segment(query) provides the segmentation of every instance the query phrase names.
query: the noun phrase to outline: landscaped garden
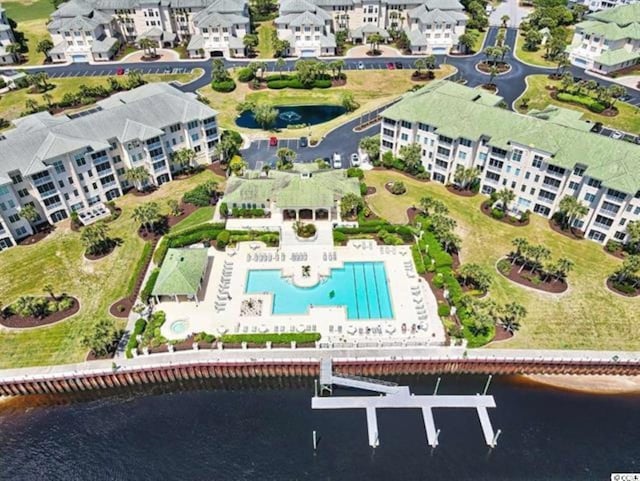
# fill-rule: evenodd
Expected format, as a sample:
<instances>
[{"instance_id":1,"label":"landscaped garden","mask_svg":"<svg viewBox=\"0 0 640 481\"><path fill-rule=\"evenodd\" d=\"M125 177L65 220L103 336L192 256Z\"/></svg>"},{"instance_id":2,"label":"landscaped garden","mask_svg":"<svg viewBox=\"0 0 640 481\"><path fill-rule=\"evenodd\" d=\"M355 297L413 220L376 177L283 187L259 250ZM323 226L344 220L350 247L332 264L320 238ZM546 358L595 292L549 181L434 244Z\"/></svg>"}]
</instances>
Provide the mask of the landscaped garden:
<instances>
[{"instance_id":1,"label":"landscaped garden","mask_svg":"<svg viewBox=\"0 0 640 481\"><path fill-rule=\"evenodd\" d=\"M210 102L219 113L218 120L221 127L238 129L235 123L238 112L238 106L246 103L256 105L278 106L287 105L341 105L344 97L348 93L359 106L355 111L345 114L327 122L311 127L311 138L318 139L337 126L356 117L362 113L384 105L420 84L411 80L412 71L406 70L381 71L349 71L346 84L338 87L304 89L252 90L249 83L237 82L235 90L228 93L215 92L210 86L200 89L199 94ZM455 68L449 65L443 65L434 72L436 80L455 73ZM300 129L282 129L276 135L286 137L296 137L301 135ZM232 73L232 77L238 78L238 71Z\"/></svg>"},{"instance_id":2,"label":"landscaped garden","mask_svg":"<svg viewBox=\"0 0 640 481\"><path fill-rule=\"evenodd\" d=\"M365 174L366 185L376 188L376 193L367 197L367 202L373 213L392 222L404 224L408 222L407 210L414 206L420 209L420 200L426 196L442 201L448 209L448 216L457 222L455 233L460 236L460 260L462 264L476 264L493 275L487 298L503 306L513 302L525 309L526 315L520 322L520 328L513 338L500 343L500 347L537 348L636 349L640 344L640 335L635 326L637 319L637 299L628 298L612 293L606 286L607 278L621 267L621 261L605 253L602 247L595 242L574 240L553 231L548 224L548 220L536 215L531 216L529 225L517 228L494 220L480 212L480 206L486 196L464 197L453 194L442 185L434 182L424 183L394 172L374 170ZM574 265L566 277L569 290L559 295L540 292L519 285L496 272L498 261L514 250L513 238L525 238L530 245L543 245L553 253L553 260L566 259ZM386 191L383 184L400 179L408 189L406 195L396 196Z\"/></svg>"},{"instance_id":3,"label":"landscaped garden","mask_svg":"<svg viewBox=\"0 0 640 481\"><path fill-rule=\"evenodd\" d=\"M23 47L21 54L25 61L24 65L39 65L43 63L45 59L45 54L37 49L39 43L44 40L50 40L50 36L46 26L50 15L54 9L54 3L50 0L15 0L13 1L2 2L2 6L6 11L7 17L17 25L14 31L18 43L22 43Z\"/></svg>"},{"instance_id":4,"label":"landscaped garden","mask_svg":"<svg viewBox=\"0 0 640 481\"><path fill-rule=\"evenodd\" d=\"M143 197L130 194L116 200L116 205L122 209L122 214L109 224L110 236L121 240L121 244L109 255L94 262L84 257L85 247L81 239L81 233L71 230L69 221L58 223L53 233L33 246L17 246L0 253L0 300L5 306L13 304L22 296L42 296L46 285L51 285L56 295L64 293L77 299L80 305L80 311L69 319L51 326L25 331L0 332L0 368L75 362L83 360L88 350L82 339L93 334L101 320L108 319L115 328L124 327L123 321L114 322L108 312L111 304L129 293L133 289L132 280L141 263L149 251L148 244L137 235L138 223L132 215L135 208L145 203L157 201L162 213L169 213L168 199L179 200L184 193L208 180L218 180L211 171L206 170L182 180L176 180Z\"/></svg>"},{"instance_id":5,"label":"landscaped garden","mask_svg":"<svg viewBox=\"0 0 640 481\"><path fill-rule=\"evenodd\" d=\"M516 108L520 113L525 113L532 109L542 110L550 104L583 112L583 118L594 122L599 122L605 125L631 133L640 132L640 109L624 102L615 101L615 97L609 95L603 95L599 88L591 88L593 84L587 82L582 84L579 89L575 83L569 84L567 79L564 87L561 80L554 80L545 75L535 75L527 77L527 89L515 103ZM606 110L609 103L613 104L614 112ZM597 112L602 106L602 114Z\"/></svg>"}]
</instances>

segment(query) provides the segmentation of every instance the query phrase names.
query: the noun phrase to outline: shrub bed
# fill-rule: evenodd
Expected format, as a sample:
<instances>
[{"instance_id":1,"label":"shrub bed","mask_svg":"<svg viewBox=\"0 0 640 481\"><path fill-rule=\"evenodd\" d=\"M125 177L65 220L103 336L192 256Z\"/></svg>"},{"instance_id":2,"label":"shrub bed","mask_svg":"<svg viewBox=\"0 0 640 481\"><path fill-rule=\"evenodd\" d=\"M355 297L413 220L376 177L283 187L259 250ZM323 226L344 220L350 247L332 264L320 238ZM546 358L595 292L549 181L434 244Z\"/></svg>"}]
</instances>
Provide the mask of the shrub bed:
<instances>
[{"instance_id":1,"label":"shrub bed","mask_svg":"<svg viewBox=\"0 0 640 481\"><path fill-rule=\"evenodd\" d=\"M264 209L258 208L234 208L231 213L232 217L243 218L260 218L266 216Z\"/></svg>"},{"instance_id":2,"label":"shrub bed","mask_svg":"<svg viewBox=\"0 0 640 481\"><path fill-rule=\"evenodd\" d=\"M311 343L318 341L322 336L318 333L269 333L259 334L228 334L222 336L218 339L224 343L239 343L243 342L259 344L263 344L267 342L278 343L289 343L294 341L298 344Z\"/></svg>"},{"instance_id":3,"label":"shrub bed","mask_svg":"<svg viewBox=\"0 0 640 481\"><path fill-rule=\"evenodd\" d=\"M151 272L147 281L140 294L140 298L144 303L148 302L148 301L151 296L154 287L158 277L160 271L157 267Z\"/></svg>"},{"instance_id":4,"label":"shrub bed","mask_svg":"<svg viewBox=\"0 0 640 481\"><path fill-rule=\"evenodd\" d=\"M136 321L134 329L129 339L128 340L125 353L127 358L132 358L133 356L132 351L138 347L138 341L137 336L142 334L144 332L146 325L146 321L141 318Z\"/></svg>"},{"instance_id":5,"label":"shrub bed","mask_svg":"<svg viewBox=\"0 0 640 481\"><path fill-rule=\"evenodd\" d=\"M231 79L219 82L212 82L211 86L213 90L219 92L223 93L227 93L232 91L235 90L236 86L235 82Z\"/></svg>"},{"instance_id":6,"label":"shrub bed","mask_svg":"<svg viewBox=\"0 0 640 481\"><path fill-rule=\"evenodd\" d=\"M556 98L561 101L578 104L583 106L595 113L602 113L606 108L606 106L597 100L589 96L571 94L567 92L559 92L556 94Z\"/></svg>"}]
</instances>

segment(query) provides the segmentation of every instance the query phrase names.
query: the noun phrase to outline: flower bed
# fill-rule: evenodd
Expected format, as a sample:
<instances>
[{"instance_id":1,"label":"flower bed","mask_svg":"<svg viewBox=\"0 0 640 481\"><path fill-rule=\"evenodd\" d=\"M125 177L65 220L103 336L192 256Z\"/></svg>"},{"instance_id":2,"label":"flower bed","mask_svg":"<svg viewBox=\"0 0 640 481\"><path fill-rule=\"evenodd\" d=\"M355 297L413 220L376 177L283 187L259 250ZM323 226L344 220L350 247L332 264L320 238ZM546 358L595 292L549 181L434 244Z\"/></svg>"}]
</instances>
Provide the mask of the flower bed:
<instances>
[{"instance_id":1,"label":"flower bed","mask_svg":"<svg viewBox=\"0 0 640 481\"><path fill-rule=\"evenodd\" d=\"M640 286L635 286L632 284L620 283L611 278L608 278L606 284L609 290L620 295L627 297L636 297L640 295Z\"/></svg>"},{"instance_id":2,"label":"flower bed","mask_svg":"<svg viewBox=\"0 0 640 481\"><path fill-rule=\"evenodd\" d=\"M516 218L507 214L504 214L502 210L493 208L491 206L491 201L487 200L481 204L481 212L490 217L496 220L504 223L510 225L518 227L528 225L530 221L527 213L526 217L519 219ZM502 217L499 213L503 213Z\"/></svg>"}]
</instances>

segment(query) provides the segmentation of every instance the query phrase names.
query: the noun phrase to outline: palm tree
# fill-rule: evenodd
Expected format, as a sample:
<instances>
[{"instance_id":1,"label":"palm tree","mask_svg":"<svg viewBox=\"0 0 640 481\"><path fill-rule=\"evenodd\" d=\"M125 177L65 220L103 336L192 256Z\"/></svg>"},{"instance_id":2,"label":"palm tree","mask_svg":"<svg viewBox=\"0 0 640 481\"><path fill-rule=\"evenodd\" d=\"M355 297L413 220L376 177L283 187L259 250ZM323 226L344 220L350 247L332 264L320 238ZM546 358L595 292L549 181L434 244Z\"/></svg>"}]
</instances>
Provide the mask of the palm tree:
<instances>
[{"instance_id":1,"label":"palm tree","mask_svg":"<svg viewBox=\"0 0 640 481\"><path fill-rule=\"evenodd\" d=\"M531 247L530 252L532 264L532 268L531 270L533 274L542 264L542 262L548 259L551 253L547 247L540 245L536 245Z\"/></svg>"},{"instance_id":2,"label":"palm tree","mask_svg":"<svg viewBox=\"0 0 640 481\"><path fill-rule=\"evenodd\" d=\"M509 204L515 200L515 195L513 191L507 188L504 188L496 193L496 199L500 202L502 211L505 213L508 211Z\"/></svg>"},{"instance_id":3,"label":"palm tree","mask_svg":"<svg viewBox=\"0 0 640 481\"><path fill-rule=\"evenodd\" d=\"M108 248L111 242L109 235L109 226L102 221L99 221L84 228L81 234L81 240L85 247L88 254L93 255L105 252Z\"/></svg>"},{"instance_id":4,"label":"palm tree","mask_svg":"<svg viewBox=\"0 0 640 481\"><path fill-rule=\"evenodd\" d=\"M49 109L51 108L53 98L51 94L45 92L42 96L43 100L46 102Z\"/></svg>"},{"instance_id":5,"label":"palm tree","mask_svg":"<svg viewBox=\"0 0 640 481\"><path fill-rule=\"evenodd\" d=\"M566 277L568 273L572 270L575 265L573 261L567 258L559 258L555 266L554 276L556 280L560 280Z\"/></svg>"},{"instance_id":6,"label":"palm tree","mask_svg":"<svg viewBox=\"0 0 640 481\"><path fill-rule=\"evenodd\" d=\"M426 68L426 62L424 58L418 58L414 63L414 65L416 69L417 74L419 75L421 74L421 70Z\"/></svg>"},{"instance_id":7,"label":"palm tree","mask_svg":"<svg viewBox=\"0 0 640 481\"><path fill-rule=\"evenodd\" d=\"M135 208L131 216L148 232L152 231L154 226L161 218L158 204L154 202L144 204L140 205Z\"/></svg>"},{"instance_id":8,"label":"palm tree","mask_svg":"<svg viewBox=\"0 0 640 481\"><path fill-rule=\"evenodd\" d=\"M183 169L189 170L196 158L197 154L193 149L187 148L183 148L177 151L176 151L171 154L171 161L177 164Z\"/></svg>"},{"instance_id":9,"label":"palm tree","mask_svg":"<svg viewBox=\"0 0 640 481\"><path fill-rule=\"evenodd\" d=\"M526 252L529 246L529 241L525 238L519 237L512 240L512 244L516 249L516 251L512 253L511 258L512 256L512 265L523 257L523 253Z\"/></svg>"},{"instance_id":10,"label":"palm tree","mask_svg":"<svg viewBox=\"0 0 640 481\"><path fill-rule=\"evenodd\" d=\"M21 62L22 58L21 52L22 50L21 46L17 43L10 43L4 47L6 52L12 55L17 62Z\"/></svg>"},{"instance_id":11,"label":"palm tree","mask_svg":"<svg viewBox=\"0 0 640 481\"><path fill-rule=\"evenodd\" d=\"M367 43L369 43L370 47L370 51L373 55L378 50L379 44L383 42L385 40L384 39L381 35L377 33L372 33L374 34L369 35L367 39Z\"/></svg>"},{"instance_id":12,"label":"palm tree","mask_svg":"<svg viewBox=\"0 0 640 481\"><path fill-rule=\"evenodd\" d=\"M502 314L500 323L504 330L512 334L520 328L520 322L527 314L525 307L515 302L507 303L502 310Z\"/></svg>"},{"instance_id":13,"label":"palm tree","mask_svg":"<svg viewBox=\"0 0 640 481\"><path fill-rule=\"evenodd\" d=\"M175 217L179 216L182 212L180 205L178 201L174 199L170 199L166 202L170 210L170 214Z\"/></svg>"},{"instance_id":14,"label":"palm tree","mask_svg":"<svg viewBox=\"0 0 640 481\"><path fill-rule=\"evenodd\" d=\"M30 98L26 100L25 105L26 109L31 113L36 112L39 108L39 104L33 99Z\"/></svg>"},{"instance_id":15,"label":"palm tree","mask_svg":"<svg viewBox=\"0 0 640 481\"><path fill-rule=\"evenodd\" d=\"M137 190L142 191L143 187L146 182L151 176L147 169L141 166L126 170L124 175L125 179L131 182L135 185Z\"/></svg>"},{"instance_id":16,"label":"palm tree","mask_svg":"<svg viewBox=\"0 0 640 481\"><path fill-rule=\"evenodd\" d=\"M149 38L145 37L146 38L143 38L138 41L139 47L143 49L145 55L151 56L151 52L153 47L155 46L155 42Z\"/></svg>"},{"instance_id":17,"label":"palm tree","mask_svg":"<svg viewBox=\"0 0 640 481\"><path fill-rule=\"evenodd\" d=\"M48 283L44 285L43 289L51 298L55 300L56 298L53 286L53 285Z\"/></svg>"},{"instance_id":18,"label":"palm tree","mask_svg":"<svg viewBox=\"0 0 640 481\"><path fill-rule=\"evenodd\" d=\"M505 28L507 28L507 23L508 23L510 19L509 15L506 15L506 14L501 17L502 26Z\"/></svg>"},{"instance_id":19,"label":"palm tree","mask_svg":"<svg viewBox=\"0 0 640 481\"><path fill-rule=\"evenodd\" d=\"M276 67L278 70L279 76L282 76L282 72L286 65L286 61L283 58L279 57L276 61Z\"/></svg>"},{"instance_id":20,"label":"palm tree","mask_svg":"<svg viewBox=\"0 0 640 481\"><path fill-rule=\"evenodd\" d=\"M566 70L571 64L567 54L563 54L558 56L557 60L556 77L560 77L564 74Z\"/></svg>"},{"instance_id":21,"label":"palm tree","mask_svg":"<svg viewBox=\"0 0 640 481\"><path fill-rule=\"evenodd\" d=\"M500 73L495 65L492 65L489 69L489 80L488 84L489 86L494 85L494 81L495 77Z\"/></svg>"},{"instance_id":22,"label":"palm tree","mask_svg":"<svg viewBox=\"0 0 640 481\"><path fill-rule=\"evenodd\" d=\"M575 222L577 220L588 214L589 208L586 206L579 200L572 196L568 195L561 199L558 207L558 211L562 216L562 229L565 230L571 228Z\"/></svg>"},{"instance_id":23,"label":"palm tree","mask_svg":"<svg viewBox=\"0 0 640 481\"><path fill-rule=\"evenodd\" d=\"M33 225L36 221L40 219L40 215L32 204L28 204L21 208L19 215L20 217L28 221L30 225Z\"/></svg>"},{"instance_id":24,"label":"palm tree","mask_svg":"<svg viewBox=\"0 0 640 481\"><path fill-rule=\"evenodd\" d=\"M640 249L640 222L639 220L628 222L626 230L629 237L628 243L628 247L631 253L636 254Z\"/></svg>"}]
</instances>

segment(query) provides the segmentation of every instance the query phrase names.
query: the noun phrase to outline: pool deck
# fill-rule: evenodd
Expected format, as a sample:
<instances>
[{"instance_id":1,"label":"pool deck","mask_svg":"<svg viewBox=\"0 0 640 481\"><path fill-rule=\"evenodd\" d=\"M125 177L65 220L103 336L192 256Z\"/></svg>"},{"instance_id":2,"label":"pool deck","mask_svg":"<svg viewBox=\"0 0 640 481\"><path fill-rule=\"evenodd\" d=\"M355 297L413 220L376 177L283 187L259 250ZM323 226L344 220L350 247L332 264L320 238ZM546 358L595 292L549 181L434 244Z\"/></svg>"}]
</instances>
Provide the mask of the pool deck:
<instances>
[{"instance_id":1,"label":"pool deck","mask_svg":"<svg viewBox=\"0 0 640 481\"><path fill-rule=\"evenodd\" d=\"M270 248L259 242L246 242L224 252L209 249L210 264L198 302L178 302L166 300L158 304L154 309L165 311L167 319L160 332L169 340L180 340L190 334L204 331L213 334L283 333L290 332L320 332L323 342L364 342L409 341L439 345L445 342L444 328L437 314L437 300L428 285L415 271L409 246L379 246L371 240L353 240L346 246L315 245ZM384 262L394 319L347 319L346 308L339 306L313 306L303 315L272 315L272 296L268 294L245 294L245 284L249 270L266 269L278 269L297 286L310 287L317 284L321 278L330 275L331 269L342 268L345 262ZM172 333L171 324L182 319L189 324L183 333ZM302 276L302 266L310 266L310 277Z\"/></svg>"}]
</instances>

